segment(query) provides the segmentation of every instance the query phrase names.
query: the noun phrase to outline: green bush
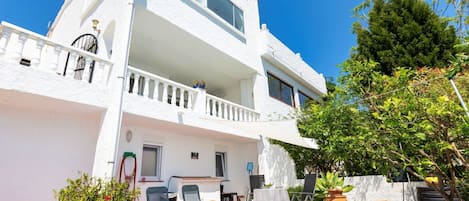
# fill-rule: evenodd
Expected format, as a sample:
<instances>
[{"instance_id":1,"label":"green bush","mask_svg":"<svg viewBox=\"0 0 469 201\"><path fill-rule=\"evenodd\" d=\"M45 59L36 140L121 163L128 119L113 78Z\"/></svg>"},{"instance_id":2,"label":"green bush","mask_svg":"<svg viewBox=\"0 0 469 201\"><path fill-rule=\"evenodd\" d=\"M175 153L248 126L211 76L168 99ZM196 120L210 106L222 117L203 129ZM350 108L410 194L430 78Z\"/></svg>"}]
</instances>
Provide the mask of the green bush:
<instances>
[{"instance_id":1,"label":"green bush","mask_svg":"<svg viewBox=\"0 0 469 201\"><path fill-rule=\"evenodd\" d=\"M80 178L73 180L68 178L67 181L68 185L58 191L54 190L55 198L59 201L133 201L137 199L140 194L139 189L133 190L128 190L128 183L120 183L113 179L106 181L100 178L95 178L90 176L86 174L82 174Z\"/></svg>"}]
</instances>

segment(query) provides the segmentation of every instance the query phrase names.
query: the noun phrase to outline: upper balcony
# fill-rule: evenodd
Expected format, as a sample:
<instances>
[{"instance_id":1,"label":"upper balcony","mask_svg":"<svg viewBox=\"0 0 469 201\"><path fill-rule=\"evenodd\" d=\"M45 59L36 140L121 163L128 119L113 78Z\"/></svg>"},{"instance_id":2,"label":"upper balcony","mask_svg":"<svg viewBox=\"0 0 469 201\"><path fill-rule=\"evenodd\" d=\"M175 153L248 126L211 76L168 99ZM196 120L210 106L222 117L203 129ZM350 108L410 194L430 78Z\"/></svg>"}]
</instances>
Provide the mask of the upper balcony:
<instances>
[{"instance_id":1,"label":"upper balcony","mask_svg":"<svg viewBox=\"0 0 469 201\"><path fill-rule=\"evenodd\" d=\"M71 102L77 102L102 108L106 107L105 98L106 88L113 65L111 61L84 50L78 44L75 46L65 45L52 41L48 38L30 31L5 22L1 22L0 27L0 65L2 78L0 82L1 88L9 90L19 91L23 93L34 94L51 97L57 100L63 100ZM89 41L80 45L91 45L93 41Z\"/></svg>"},{"instance_id":2,"label":"upper balcony","mask_svg":"<svg viewBox=\"0 0 469 201\"><path fill-rule=\"evenodd\" d=\"M300 55L296 54L285 45L278 39L270 33L266 26L267 25L263 25L259 36L260 44L260 49L262 57L270 62L274 64L278 67L283 71L294 78L299 81L307 87L311 89L319 94L326 94L327 90L325 84L325 79L323 75L318 73L302 59Z\"/></svg>"}]
</instances>

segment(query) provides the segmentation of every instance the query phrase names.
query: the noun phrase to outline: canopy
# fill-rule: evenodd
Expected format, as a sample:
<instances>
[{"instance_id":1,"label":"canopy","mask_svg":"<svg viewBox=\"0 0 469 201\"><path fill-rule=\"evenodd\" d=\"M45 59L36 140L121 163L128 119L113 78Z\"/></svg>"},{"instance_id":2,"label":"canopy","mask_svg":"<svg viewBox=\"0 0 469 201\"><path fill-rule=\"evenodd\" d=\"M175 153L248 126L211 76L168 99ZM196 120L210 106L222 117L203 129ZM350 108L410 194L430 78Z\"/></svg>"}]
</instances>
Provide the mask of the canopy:
<instances>
[{"instance_id":1,"label":"canopy","mask_svg":"<svg viewBox=\"0 0 469 201\"><path fill-rule=\"evenodd\" d=\"M281 141L287 143L303 147L313 149L318 149L318 145L316 143L314 139L301 137L297 127L297 122L293 119L288 120L264 121L248 122L244 122L224 120L214 120L222 124L241 130L251 133L256 134L273 139Z\"/></svg>"}]
</instances>

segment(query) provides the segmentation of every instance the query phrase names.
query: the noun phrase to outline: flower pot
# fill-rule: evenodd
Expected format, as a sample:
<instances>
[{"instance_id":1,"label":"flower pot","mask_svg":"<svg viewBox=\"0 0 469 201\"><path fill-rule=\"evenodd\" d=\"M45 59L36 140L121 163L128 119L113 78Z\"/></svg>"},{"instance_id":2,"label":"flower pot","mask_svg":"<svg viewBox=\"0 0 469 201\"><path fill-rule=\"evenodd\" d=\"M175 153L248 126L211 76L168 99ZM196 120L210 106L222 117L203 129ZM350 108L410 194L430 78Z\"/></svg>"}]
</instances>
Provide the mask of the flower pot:
<instances>
[{"instance_id":1,"label":"flower pot","mask_svg":"<svg viewBox=\"0 0 469 201\"><path fill-rule=\"evenodd\" d=\"M343 190L339 189L331 189L329 190L328 191L328 195L325 200L326 201L347 201L346 197L342 194L343 192Z\"/></svg>"}]
</instances>

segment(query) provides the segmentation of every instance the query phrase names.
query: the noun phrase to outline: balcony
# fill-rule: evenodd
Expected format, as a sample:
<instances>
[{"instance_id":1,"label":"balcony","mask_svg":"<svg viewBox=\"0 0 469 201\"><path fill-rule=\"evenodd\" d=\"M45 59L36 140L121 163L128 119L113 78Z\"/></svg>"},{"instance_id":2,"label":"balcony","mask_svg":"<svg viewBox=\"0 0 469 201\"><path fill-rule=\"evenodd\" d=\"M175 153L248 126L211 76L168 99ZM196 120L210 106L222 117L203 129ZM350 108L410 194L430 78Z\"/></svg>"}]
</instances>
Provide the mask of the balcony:
<instances>
[{"instance_id":1,"label":"balcony","mask_svg":"<svg viewBox=\"0 0 469 201\"><path fill-rule=\"evenodd\" d=\"M54 42L48 38L8 23L6 22L1 22L0 29L1 33L0 38L0 60L5 64L21 65L30 68L30 70L37 70L57 76L62 76L63 79L76 80L85 83L95 85L105 86L108 82L109 74L112 69L113 63L106 59L101 58L94 54L75 47Z\"/></svg>"},{"instance_id":2,"label":"balcony","mask_svg":"<svg viewBox=\"0 0 469 201\"><path fill-rule=\"evenodd\" d=\"M24 102L26 105L37 104L41 105L41 108L53 107L62 111L68 111L75 110L83 106L93 111L101 110L109 105L106 101L108 79L113 67L113 62L81 49L80 48L62 44L43 36L5 22L1 22L0 27L0 75L3 79L0 79L0 97L10 97L13 104ZM79 105L73 103L79 103Z\"/></svg>"},{"instance_id":3,"label":"balcony","mask_svg":"<svg viewBox=\"0 0 469 201\"><path fill-rule=\"evenodd\" d=\"M36 93L43 96L48 96L60 100L67 100L105 107L107 105L105 96L109 89L108 82L113 67L113 63L94 54L72 46L60 44L40 35L8 23L2 22L0 28L0 67L9 71L2 71L5 77L0 84L4 84L5 88L11 88L12 83L19 87L12 87L18 91ZM259 119L259 113L250 108L241 105L209 94L203 89L196 89L140 69L129 66L127 75L126 92L141 99L147 99L161 104L165 107L176 108L205 117L235 121L255 121ZM18 84L19 77L26 77ZM13 65L19 68L11 68Z\"/></svg>"},{"instance_id":4,"label":"balcony","mask_svg":"<svg viewBox=\"0 0 469 201\"><path fill-rule=\"evenodd\" d=\"M217 119L236 121L255 121L259 120L260 114L252 109L206 93L205 89L196 89L179 83L159 76L130 66L129 65L127 74L126 93L144 99L150 100L158 104L162 104L175 109L192 112L204 116Z\"/></svg>"},{"instance_id":5,"label":"balcony","mask_svg":"<svg viewBox=\"0 0 469 201\"><path fill-rule=\"evenodd\" d=\"M304 84L313 88L320 94L324 94L328 92L325 85L325 79L323 75L318 73L302 59L300 55L296 54L285 45L281 41L271 34L264 24L260 33L261 49L261 54L263 58L270 62L274 64L288 74Z\"/></svg>"}]
</instances>

